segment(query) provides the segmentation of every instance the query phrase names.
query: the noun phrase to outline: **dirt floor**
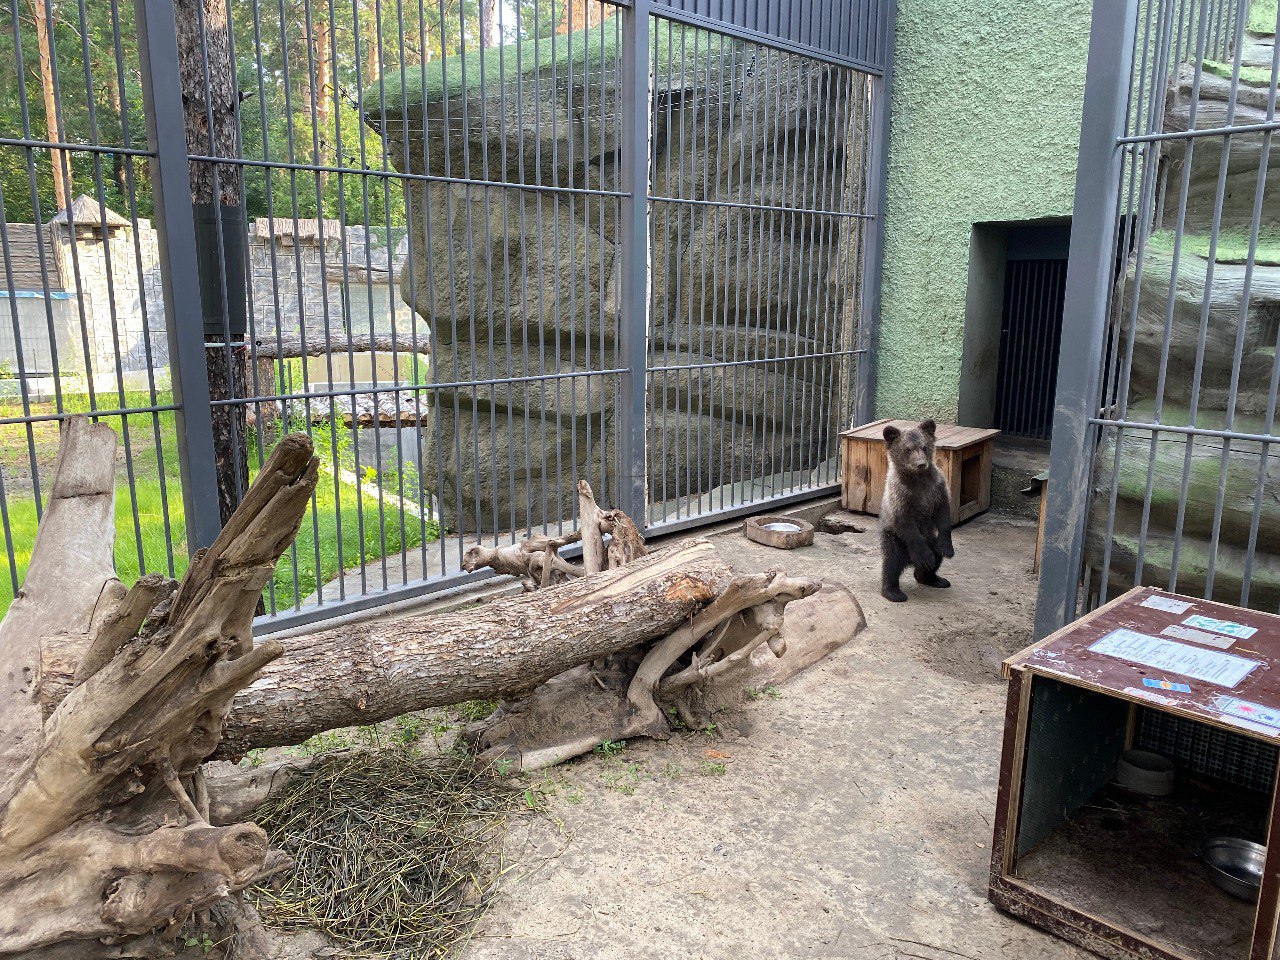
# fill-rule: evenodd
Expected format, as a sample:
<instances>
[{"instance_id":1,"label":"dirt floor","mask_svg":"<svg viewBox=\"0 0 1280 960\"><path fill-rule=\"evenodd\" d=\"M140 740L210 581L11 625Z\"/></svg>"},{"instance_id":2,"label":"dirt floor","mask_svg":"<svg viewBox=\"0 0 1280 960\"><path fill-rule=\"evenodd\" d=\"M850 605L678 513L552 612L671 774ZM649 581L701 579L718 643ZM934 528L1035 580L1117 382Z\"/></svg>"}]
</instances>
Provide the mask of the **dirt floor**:
<instances>
[{"instance_id":1,"label":"dirt floor","mask_svg":"<svg viewBox=\"0 0 1280 960\"><path fill-rule=\"evenodd\" d=\"M1004 699L1000 660L1028 643L1036 583L1029 572L1036 529L1025 521L987 514L956 530L957 558L943 569L954 588L934 591L907 580L908 604L890 604L879 596L875 534L817 535L813 546L785 553L747 542L737 531L716 537L723 554L743 570L782 565L791 573L836 579L850 586L863 603L870 627L854 642L778 690L770 689L711 732L684 734L668 743L636 742L530 779L526 798L548 815L519 819L509 839L508 854L516 865L472 943L461 954L468 960L849 958L967 960L1084 958L1089 955L996 911L985 898Z\"/></svg>"}]
</instances>

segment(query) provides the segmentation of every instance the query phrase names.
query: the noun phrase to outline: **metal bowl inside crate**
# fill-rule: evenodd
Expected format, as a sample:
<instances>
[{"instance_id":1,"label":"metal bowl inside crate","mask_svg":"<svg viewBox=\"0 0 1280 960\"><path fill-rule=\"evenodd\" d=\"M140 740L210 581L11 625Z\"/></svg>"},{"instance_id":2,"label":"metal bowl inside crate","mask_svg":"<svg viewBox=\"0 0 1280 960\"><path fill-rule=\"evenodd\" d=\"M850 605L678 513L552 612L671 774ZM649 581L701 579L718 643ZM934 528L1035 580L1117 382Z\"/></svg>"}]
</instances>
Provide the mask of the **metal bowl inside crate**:
<instances>
[{"instance_id":1,"label":"metal bowl inside crate","mask_svg":"<svg viewBox=\"0 0 1280 960\"><path fill-rule=\"evenodd\" d=\"M1231 837L1218 837L1205 842L1199 854L1208 867L1212 881L1221 889L1239 899L1254 903L1258 896L1266 855L1266 847L1243 839Z\"/></svg>"}]
</instances>

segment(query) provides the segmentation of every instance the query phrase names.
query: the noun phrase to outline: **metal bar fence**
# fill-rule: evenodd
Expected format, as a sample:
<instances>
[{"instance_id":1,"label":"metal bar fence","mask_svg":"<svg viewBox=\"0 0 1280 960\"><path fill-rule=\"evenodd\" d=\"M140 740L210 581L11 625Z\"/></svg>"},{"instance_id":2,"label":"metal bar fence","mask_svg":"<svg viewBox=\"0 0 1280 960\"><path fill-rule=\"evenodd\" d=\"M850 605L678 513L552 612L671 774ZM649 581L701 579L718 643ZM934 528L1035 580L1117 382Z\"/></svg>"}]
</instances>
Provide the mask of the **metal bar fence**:
<instances>
[{"instance_id":1,"label":"metal bar fence","mask_svg":"<svg viewBox=\"0 0 1280 960\"><path fill-rule=\"evenodd\" d=\"M573 526L579 479L653 529L688 527L760 505L818 495L836 483L836 432L866 407L867 333L876 299L892 5L884 0L828 0L800 17L778 0L756 6L649 0L542 0L454 5L438 0L209 0L197 4L48 2L46 50L25 7L14 0L0 51L18 65L0 132L0 225L10 330L0 336L1 525L6 547L8 597L18 590L63 419L79 411L115 421L122 438L117 561L123 580L152 571L181 575L188 553L217 536L220 491L239 495L286 431L311 435L324 473L299 536L267 587L259 630L281 629L465 583L464 550Z\"/></svg>"},{"instance_id":2,"label":"metal bar fence","mask_svg":"<svg viewBox=\"0 0 1280 960\"><path fill-rule=\"evenodd\" d=\"M879 219L870 197L873 132L882 104L873 98L871 77L841 64L716 33L661 16L655 19L655 93L650 168L652 290L648 402L649 527L658 530L685 528L701 517L721 518L808 491L821 493L838 483L837 433L855 416L850 389L857 357L864 349L860 314L868 226Z\"/></svg>"},{"instance_id":3,"label":"metal bar fence","mask_svg":"<svg viewBox=\"0 0 1280 960\"><path fill-rule=\"evenodd\" d=\"M1275 536L1280 475L1275 414L1280 368L1276 191L1270 161L1280 66L1275 7L1260 3L1169 0L1140 4L1127 0L1098 0L1095 10L1052 454L1045 552L1037 611L1037 634L1042 635L1133 584L1153 584L1181 592L1268 610L1280 608L1280 543Z\"/></svg>"}]
</instances>

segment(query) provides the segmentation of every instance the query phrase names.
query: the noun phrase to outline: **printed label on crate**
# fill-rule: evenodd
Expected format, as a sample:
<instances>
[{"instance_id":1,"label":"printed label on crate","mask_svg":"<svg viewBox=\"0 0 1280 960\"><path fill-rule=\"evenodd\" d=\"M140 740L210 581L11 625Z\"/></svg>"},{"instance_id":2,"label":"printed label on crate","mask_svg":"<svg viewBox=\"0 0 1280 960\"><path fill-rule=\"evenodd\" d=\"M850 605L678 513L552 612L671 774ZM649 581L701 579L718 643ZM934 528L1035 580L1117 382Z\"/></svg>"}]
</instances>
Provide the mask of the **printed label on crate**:
<instances>
[{"instance_id":1,"label":"printed label on crate","mask_svg":"<svg viewBox=\"0 0 1280 960\"><path fill-rule=\"evenodd\" d=\"M1184 625L1230 636L1236 639L1249 639L1257 632L1257 628L1234 622L1215 619L1199 615L1194 615L1183 620Z\"/></svg>"},{"instance_id":2,"label":"printed label on crate","mask_svg":"<svg viewBox=\"0 0 1280 960\"><path fill-rule=\"evenodd\" d=\"M1184 640L1195 642L1222 649L1227 649L1235 643L1234 638L1212 634L1180 625L1172 625L1161 630L1161 634Z\"/></svg>"},{"instance_id":3,"label":"printed label on crate","mask_svg":"<svg viewBox=\"0 0 1280 960\"><path fill-rule=\"evenodd\" d=\"M1184 613L1193 606L1193 603L1160 596L1151 596L1142 601L1141 606L1179 615Z\"/></svg>"},{"instance_id":4,"label":"printed label on crate","mask_svg":"<svg viewBox=\"0 0 1280 960\"><path fill-rule=\"evenodd\" d=\"M1215 707L1225 715L1235 717L1273 728L1280 729L1280 709L1271 708L1261 704L1233 697L1219 696L1215 698Z\"/></svg>"},{"instance_id":5,"label":"printed label on crate","mask_svg":"<svg viewBox=\"0 0 1280 960\"><path fill-rule=\"evenodd\" d=\"M1184 683L1166 680L1159 680L1151 678L1143 678L1143 684L1147 687L1189 693L1191 690L1190 686Z\"/></svg>"},{"instance_id":6,"label":"printed label on crate","mask_svg":"<svg viewBox=\"0 0 1280 960\"><path fill-rule=\"evenodd\" d=\"M1094 652L1155 668L1161 671L1188 677L1231 689L1258 667L1260 662L1231 654L1194 647L1121 628L1113 631L1091 645L1089 649Z\"/></svg>"}]
</instances>

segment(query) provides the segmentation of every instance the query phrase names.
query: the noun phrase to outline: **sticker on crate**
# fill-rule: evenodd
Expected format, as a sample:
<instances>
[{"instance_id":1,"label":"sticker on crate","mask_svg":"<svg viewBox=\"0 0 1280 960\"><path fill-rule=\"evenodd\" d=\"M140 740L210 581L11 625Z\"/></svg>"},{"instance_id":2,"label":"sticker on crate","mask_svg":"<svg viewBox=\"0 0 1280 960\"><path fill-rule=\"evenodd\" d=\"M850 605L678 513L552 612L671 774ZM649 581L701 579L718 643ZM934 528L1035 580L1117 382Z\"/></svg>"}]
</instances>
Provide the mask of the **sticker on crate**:
<instances>
[{"instance_id":1,"label":"sticker on crate","mask_svg":"<svg viewBox=\"0 0 1280 960\"><path fill-rule=\"evenodd\" d=\"M1184 683L1166 680L1160 680L1152 678L1143 678L1143 684L1147 687L1188 693L1192 691L1189 685Z\"/></svg>"},{"instance_id":2,"label":"sticker on crate","mask_svg":"<svg viewBox=\"0 0 1280 960\"><path fill-rule=\"evenodd\" d=\"M1213 634L1179 625L1171 625L1161 630L1161 635L1169 636L1179 639L1203 644L1221 649L1228 649L1236 642L1234 638Z\"/></svg>"},{"instance_id":3,"label":"sticker on crate","mask_svg":"<svg viewBox=\"0 0 1280 960\"><path fill-rule=\"evenodd\" d=\"M1268 707L1264 705L1234 697L1224 696L1219 696L1214 699L1215 706L1224 716L1235 717L1273 728L1280 729L1280 709Z\"/></svg>"},{"instance_id":4,"label":"sticker on crate","mask_svg":"<svg viewBox=\"0 0 1280 960\"><path fill-rule=\"evenodd\" d=\"M1142 601L1141 606L1148 608L1179 615L1184 613L1193 606L1193 603L1156 595L1149 597Z\"/></svg>"},{"instance_id":5,"label":"sticker on crate","mask_svg":"<svg viewBox=\"0 0 1280 960\"><path fill-rule=\"evenodd\" d=\"M1259 666L1259 662L1232 654L1203 649L1121 628L1111 632L1090 646L1090 651L1224 687L1233 688Z\"/></svg>"},{"instance_id":6,"label":"sticker on crate","mask_svg":"<svg viewBox=\"0 0 1280 960\"><path fill-rule=\"evenodd\" d=\"M1248 639L1257 633L1257 628L1230 621L1221 620L1200 615L1194 615L1183 620L1184 625L1218 633L1238 639Z\"/></svg>"}]
</instances>

